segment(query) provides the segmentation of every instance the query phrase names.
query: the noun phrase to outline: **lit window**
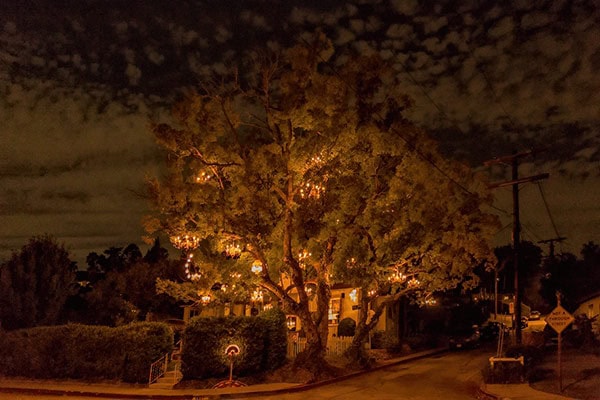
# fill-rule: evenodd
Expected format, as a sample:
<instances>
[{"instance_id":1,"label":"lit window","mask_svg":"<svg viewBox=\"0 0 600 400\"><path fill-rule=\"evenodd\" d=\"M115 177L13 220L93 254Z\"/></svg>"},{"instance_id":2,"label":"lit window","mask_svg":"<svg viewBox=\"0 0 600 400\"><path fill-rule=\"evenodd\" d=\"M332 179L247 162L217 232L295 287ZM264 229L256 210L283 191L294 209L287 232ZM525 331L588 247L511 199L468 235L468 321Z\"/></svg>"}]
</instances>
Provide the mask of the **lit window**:
<instances>
[{"instance_id":1,"label":"lit window","mask_svg":"<svg viewBox=\"0 0 600 400\"><path fill-rule=\"evenodd\" d=\"M340 298L334 298L330 300L329 311L329 324L338 324L339 322L339 316L340 312L341 302Z\"/></svg>"}]
</instances>

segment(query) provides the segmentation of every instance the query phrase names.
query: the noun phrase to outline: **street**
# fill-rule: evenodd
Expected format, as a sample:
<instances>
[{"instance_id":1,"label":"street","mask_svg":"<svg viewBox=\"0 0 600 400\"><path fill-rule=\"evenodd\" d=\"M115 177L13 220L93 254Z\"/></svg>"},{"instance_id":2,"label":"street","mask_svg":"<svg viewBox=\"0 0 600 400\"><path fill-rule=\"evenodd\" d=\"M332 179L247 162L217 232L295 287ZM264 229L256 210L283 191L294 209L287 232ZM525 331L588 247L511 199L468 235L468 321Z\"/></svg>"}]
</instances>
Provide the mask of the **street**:
<instances>
[{"instance_id":1,"label":"street","mask_svg":"<svg viewBox=\"0 0 600 400\"><path fill-rule=\"evenodd\" d=\"M263 398L275 398L285 400L304 400L308 398L312 400L338 399L409 400L429 400L433 399L456 400L475 399L481 378L481 371L494 351L493 346L484 346L484 348L470 351L454 352L449 352L376 371L351 379L313 389L313 390L274 396L267 396Z\"/></svg>"},{"instance_id":2,"label":"street","mask_svg":"<svg viewBox=\"0 0 600 400\"><path fill-rule=\"evenodd\" d=\"M385 400L389 399L418 400L429 400L433 399L456 400L475 399L478 386L481 380L481 371L486 364L488 359L495 351L495 343L490 343L479 349L468 351L448 352L375 371L336 383L324 385L313 389L294 393L284 394L263 395L259 398L290 400L362 399ZM35 395L0 393L0 400L56 400L60 399L83 400L89 400L98 397ZM242 395L229 398L239 399L252 398L257 399L256 395L251 397ZM120 398L116 394L115 399Z\"/></svg>"}]
</instances>

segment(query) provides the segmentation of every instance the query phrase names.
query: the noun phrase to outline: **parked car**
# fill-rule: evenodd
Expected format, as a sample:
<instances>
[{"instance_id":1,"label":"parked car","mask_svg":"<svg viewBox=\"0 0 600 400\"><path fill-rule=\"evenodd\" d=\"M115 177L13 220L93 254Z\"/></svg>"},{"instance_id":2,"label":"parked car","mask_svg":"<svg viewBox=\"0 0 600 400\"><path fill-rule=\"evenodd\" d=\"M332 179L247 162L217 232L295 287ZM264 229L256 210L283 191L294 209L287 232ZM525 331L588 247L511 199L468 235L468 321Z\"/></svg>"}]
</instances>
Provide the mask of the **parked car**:
<instances>
[{"instance_id":1,"label":"parked car","mask_svg":"<svg viewBox=\"0 0 600 400\"><path fill-rule=\"evenodd\" d=\"M529 320L540 320L541 317L541 313L538 311L534 310L533 312L532 310L529 316Z\"/></svg>"},{"instance_id":2,"label":"parked car","mask_svg":"<svg viewBox=\"0 0 600 400\"><path fill-rule=\"evenodd\" d=\"M478 325L471 325L473 326L461 327L457 327L451 331L449 339L449 347L451 350L466 349L471 349L480 346L481 336Z\"/></svg>"},{"instance_id":3,"label":"parked car","mask_svg":"<svg viewBox=\"0 0 600 400\"><path fill-rule=\"evenodd\" d=\"M481 340L485 341L494 340L499 336L500 330L502 327L502 323L495 321L487 321L479 328L480 336Z\"/></svg>"}]
</instances>

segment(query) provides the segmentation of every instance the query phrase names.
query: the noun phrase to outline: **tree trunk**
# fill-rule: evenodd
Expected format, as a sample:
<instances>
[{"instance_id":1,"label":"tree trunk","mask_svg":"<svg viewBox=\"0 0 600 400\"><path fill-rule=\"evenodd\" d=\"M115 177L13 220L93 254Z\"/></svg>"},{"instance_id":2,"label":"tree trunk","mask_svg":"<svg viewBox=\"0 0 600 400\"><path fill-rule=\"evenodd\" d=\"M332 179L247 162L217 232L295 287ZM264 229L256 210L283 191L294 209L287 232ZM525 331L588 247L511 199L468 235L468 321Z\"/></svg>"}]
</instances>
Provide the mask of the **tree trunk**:
<instances>
[{"instance_id":1,"label":"tree trunk","mask_svg":"<svg viewBox=\"0 0 600 400\"><path fill-rule=\"evenodd\" d=\"M361 300L361 311L359 315L359 319L353 340L345 355L348 360L349 365L354 367L367 368L371 367L372 361L366 351L365 352L364 345L368 338L369 333L376 325L387 303L382 301L377 304L373 310L374 311L369 319L369 306L370 300L365 294L367 293L362 293Z\"/></svg>"},{"instance_id":2,"label":"tree trunk","mask_svg":"<svg viewBox=\"0 0 600 400\"><path fill-rule=\"evenodd\" d=\"M298 315L301 322L302 328L306 334L307 342L305 350L296 357L294 364L294 368L304 368L313 374L313 380L317 380L331 374L332 368L325 359L327 346L328 334L328 319L329 301L331 296L328 284L324 281L317 282L317 312L311 313L307 304L301 306Z\"/></svg>"}]
</instances>

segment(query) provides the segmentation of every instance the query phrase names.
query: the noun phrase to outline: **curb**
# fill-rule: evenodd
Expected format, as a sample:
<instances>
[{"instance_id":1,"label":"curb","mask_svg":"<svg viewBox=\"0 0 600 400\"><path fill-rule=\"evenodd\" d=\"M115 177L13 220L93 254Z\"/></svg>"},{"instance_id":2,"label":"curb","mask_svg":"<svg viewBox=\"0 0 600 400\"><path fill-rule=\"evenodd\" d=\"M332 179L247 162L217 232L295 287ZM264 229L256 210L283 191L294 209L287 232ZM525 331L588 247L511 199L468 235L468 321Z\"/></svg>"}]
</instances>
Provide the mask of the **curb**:
<instances>
[{"instance_id":1,"label":"curb","mask_svg":"<svg viewBox=\"0 0 600 400\"><path fill-rule=\"evenodd\" d=\"M504 398L498 395L493 394L486 391L484 387L485 387L485 383L481 383L479 387L478 388L477 399L480 400L503 400Z\"/></svg>"},{"instance_id":2,"label":"curb","mask_svg":"<svg viewBox=\"0 0 600 400\"><path fill-rule=\"evenodd\" d=\"M114 398L126 399L179 400L213 400L244 397L255 397L267 395L273 395L300 392L339 382L397 365L446 352L448 348L439 348L435 349L413 354L369 369L355 372L338 377L313 383L301 384L292 387L279 389L243 392L198 394L157 394L105 392L62 389L50 389L38 388L0 387L0 393L15 393L39 395L62 395L116 399Z\"/></svg>"}]
</instances>

